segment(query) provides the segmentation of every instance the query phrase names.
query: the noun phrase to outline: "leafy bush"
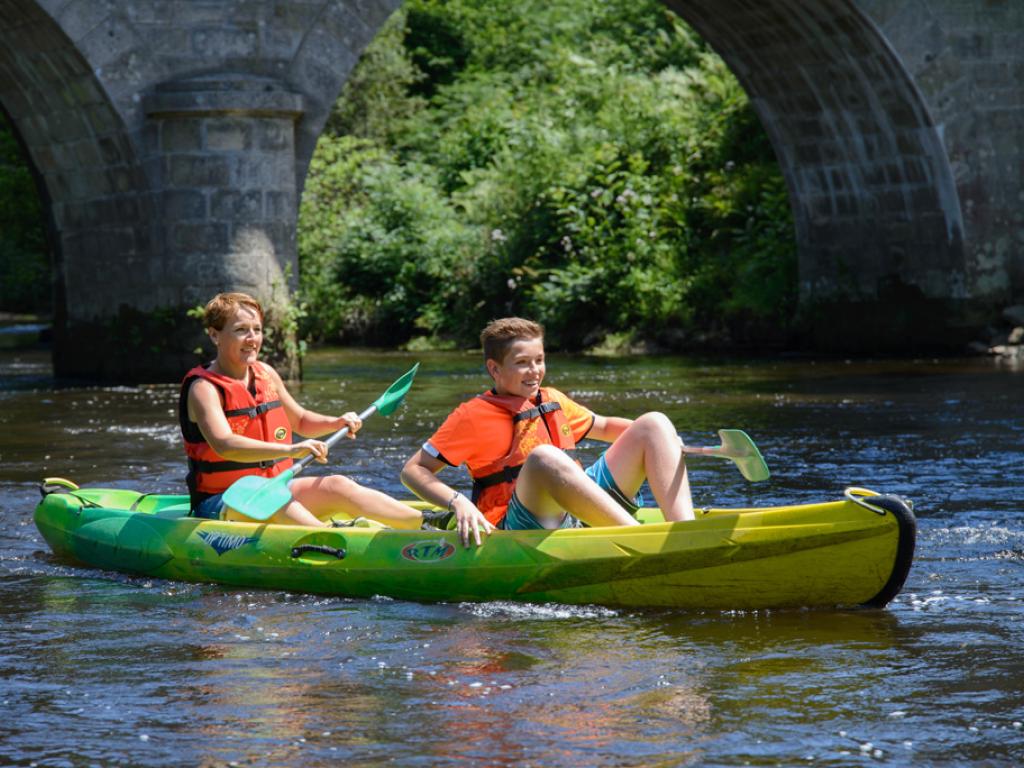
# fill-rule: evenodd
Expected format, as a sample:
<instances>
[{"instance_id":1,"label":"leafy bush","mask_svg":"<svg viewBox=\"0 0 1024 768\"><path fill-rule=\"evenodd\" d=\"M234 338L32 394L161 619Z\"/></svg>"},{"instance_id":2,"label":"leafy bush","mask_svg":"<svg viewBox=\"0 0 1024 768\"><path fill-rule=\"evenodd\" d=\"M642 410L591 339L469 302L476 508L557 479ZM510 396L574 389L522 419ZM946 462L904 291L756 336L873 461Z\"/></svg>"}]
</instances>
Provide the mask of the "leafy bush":
<instances>
[{"instance_id":1,"label":"leafy bush","mask_svg":"<svg viewBox=\"0 0 1024 768\"><path fill-rule=\"evenodd\" d=\"M676 348L705 339L740 341L783 337L795 304L796 256L786 191L769 143L734 76L694 33L657 0L532 0L511 4L485 0L410 0L360 63L337 113L353 114L353 105L369 104L367 89L390 78L403 88L380 88L375 120L336 122L334 131L360 135L362 142L329 134L322 140L311 170L300 223L300 266L303 286L322 337L402 344L418 336L472 345L483 322L506 313L526 314L546 323L551 345L577 348L599 344L605 337L647 339Z\"/></svg>"},{"instance_id":2,"label":"leafy bush","mask_svg":"<svg viewBox=\"0 0 1024 768\"><path fill-rule=\"evenodd\" d=\"M426 100L414 93L418 84L427 78L413 62L411 54L405 48L407 33L405 12L401 10L391 16L365 51L360 64L351 74L327 121L326 130L331 135L347 135L379 139L392 144L406 129L407 122L426 106Z\"/></svg>"},{"instance_id":3,"label":"leafy bush","mask_svg":"<svg viewBox=\"0 0 1024 768\"><path fill-rule=\"evenodd\" d=\"M464 270L478 238L477 231L460 223L436 185L413 166L397 164L387 152L360 139L324 137L311 168L300 216L299 252L301 289L310 313L304 330L315 338L379 344L402 342L416 335L434 336L447 324L446 307L460 304Z\"/></svg>"},{"instance_id":4,"label":"leafy bush","mask_svg":"<svg viewBox=\"0 0 1024 768\"><path fill-rule=\"evenodd\" d=\"M51 267L47 251L39 195L25 159L8 123L0 113L0 311L23 313L48 313L51 305Z\"/></svg>"}]
</instances>

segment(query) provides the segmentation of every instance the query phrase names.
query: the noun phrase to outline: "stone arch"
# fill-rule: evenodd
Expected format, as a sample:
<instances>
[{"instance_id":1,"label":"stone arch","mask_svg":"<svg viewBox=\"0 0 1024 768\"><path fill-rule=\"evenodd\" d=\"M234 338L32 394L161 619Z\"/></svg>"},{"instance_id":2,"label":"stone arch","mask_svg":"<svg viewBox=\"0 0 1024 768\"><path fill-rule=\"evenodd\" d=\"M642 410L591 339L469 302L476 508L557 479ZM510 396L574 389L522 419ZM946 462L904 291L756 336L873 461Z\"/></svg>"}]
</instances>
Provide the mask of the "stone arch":
<instances>
[{"instance_id":1,"label":"stone arch","mask_svg":"<svg viewBox=\"0 0 1024 768\"><path fill-rule=\"evenodd\" d=\"M248 289L267 299L294 284L297 200L315 144L333 102L361 52L399 0L285 2L218 0L196 4L125 0L0 0L0 102L26 147L42 187L57 256L54 360L57 374L160 380L175 377L191 362L200 334L174 342L182 312L221 287Z\"/></svg>"},{"instance_id":2,"label":"stone arch","mask_svg":"<svg viewBox=\"0 0 1024 768\"><path fill-rule=\"evenodd\" d=\"M296 142L296 176L301 190L317 142L334 104L340 95L344 85L366 46L370 43L390 16L401 5L401 0L381 0L380 2L326 3L319 13L315 24L310 25L297 48L288 68L287 81L303 93L306 101L306 116L297 129Z\"/></svg>"},{"instance_id":3,"label":"stone arch","mask_svg":"<svg viewBox=\"0 0 1024 768\"><path fill-rule=\"evenodd\" d=\"M176 351L150 343L140 317L178 317L212 285L269 287L270 276L295 265L294 230L299 196L318 135L357 57L401 0L206 0L200 4L149 0L0 0L0 102L20 135L44 186L58 257L58 278L73 295L55 332L57 373L167 379L181 371L195 341L187 338ZM745 88L773 143L789 187L799 246L801 296L807 317L828 316L826 328L846 341L906 345L907 334L923 327L925 339L955 347L969 329L983 324L997 299L988 283L1019 291L1019 277L984 283L983 250L994 237L1019 238L1004 221L970 222L972 261L966 260L960 200L945 140L900 56L874 21L887 15L873 0L664 0L720 53ZM943 115L973 115L970 94L936 100L943 83L932 82L930 96ZM991 175L1010 203L1020 190L1019 170L996 176L987 159L969 172ZM1010 110L1021 101L1006 86L1017 70L999 80L989 67L990 99L1010 92ZM920 0L950 25L959 18L944 0ZM278 177L270 194L261 188L268 164ZM251 277L253 258L271 267ZM1013 151L1000 149L999 162L1013 164ZM974 198L982 194L962 186L969 210ZM209 280L196 288L197 264ZM134 333L110 339L124 325ZM962 130L951 144L973 138Z\"/></svg>"},{"instance_id":4,"label":"stone arch","mask_svg":"<svg viewBox=\"0 0 1024 768\"><path fill-rule=\"evenodd\" d=\"M789 188L798 241L800 292L812 337L819 326L826 334L839 334L854 345L905 344L891 329L930 331L943 326L951 305L966 298L971 288L963 241L963 222L957 189L941 136L917 87L880 30L851 0L666 0L668 6L691 24L724 59L744 87L771 140ZM824 328L812 320L818 313L829 318Z\"/></svg>"},{"instance_id":5,"label":"stone arch","mask_svg":"<svg viewBox=\"0 0 1024 768\"><path fill-rule=\"evenodd\" d=\"M5 21L0 30L0 100L29 155L41 187L55 263L55 347L64 348L69 303L77 296L108 295L110 278L115 277L124 292L141 292L150 274L152 235L149 225L148 184L126 126L90 63L57 23L36 2L5 0L0 13ZM111 37L105 29L96 29L96 45ZM55 355L56 371L63 373L63 356Z\"/></svg>"},{"instance_id":6,"label":"stone arch","mask_svg":"<svg viewBox=\"0 0 1024 768\"><path fill-rule=\"evenodd\" d=\"M811 344L880 348L905 346L904 333L918 332L940 347L964 344L972 324L965 319L976 280L964 247L964 225L957 187L941 133L913 79L883 33L854 0L665 0L666 5L693 26L726 62L742 84L772 142L789 189L798 246L801 305ZM350 11L335 6L331 12L332 24L308 37L291 68L291 81L315 79L320 87L302 91L320 94L303 127L297 170L302 179L323 123L357 57L353 55L332 77L321 64L332 56L330 37L350 53L362 50L398 3L392 1L353 24ZM960 336L936 336L936 328L949 328L951 314L961 323Z\"/></svg>"}]
</instances>

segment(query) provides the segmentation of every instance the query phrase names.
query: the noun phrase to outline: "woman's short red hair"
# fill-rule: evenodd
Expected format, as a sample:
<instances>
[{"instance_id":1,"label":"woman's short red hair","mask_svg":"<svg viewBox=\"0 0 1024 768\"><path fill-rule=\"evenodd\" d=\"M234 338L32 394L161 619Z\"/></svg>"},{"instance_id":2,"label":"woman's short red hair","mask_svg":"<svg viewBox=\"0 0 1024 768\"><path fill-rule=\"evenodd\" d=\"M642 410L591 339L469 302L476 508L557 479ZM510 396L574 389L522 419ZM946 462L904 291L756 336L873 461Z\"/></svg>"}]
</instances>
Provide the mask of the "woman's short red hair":
<instances>
[{"instance_id":1,"label":"woman's short red hair","mask_svg":"<svg viewBox=\"0 0 1024 768\"><path fill-rule=\"evenodd\" d=\"M241 307L249 308L259 316L261 324L265 315L259 301L247 294L239 292L224 292L216 295L205 305L204 320L205 327L217 330L223 330L225 324L230 317Z\"/></svg>"}]
</instances>

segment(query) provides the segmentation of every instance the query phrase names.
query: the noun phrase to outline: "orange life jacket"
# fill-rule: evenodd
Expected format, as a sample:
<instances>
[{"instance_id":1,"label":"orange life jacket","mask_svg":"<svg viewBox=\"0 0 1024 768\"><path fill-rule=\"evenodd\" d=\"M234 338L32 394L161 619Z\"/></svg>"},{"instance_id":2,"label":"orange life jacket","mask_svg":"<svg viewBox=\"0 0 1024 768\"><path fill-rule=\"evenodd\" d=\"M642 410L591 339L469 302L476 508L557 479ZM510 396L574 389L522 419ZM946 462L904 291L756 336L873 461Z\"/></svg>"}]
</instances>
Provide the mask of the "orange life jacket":
<instances>
[{"instance_id":1,"label":"orange life jacket","mask_svg":"<svg viewBox=\"0 0 1024 768\"><path fill-rule=\"evenodd\" d=\"M251 369L250 379L255 393L249 391L241 381L209 371L204 367L198 366L189 371L182 382L179 401L179 420L189 467L186 481L194 499L197 494L206 495L222 493L239 478L249 475L273 477L288 469L293 462L289 457L256 462L228 461L217 455L206 441L197 425L188 418L188 391L195 380L201 378L212 383L218 389L226 418L233 432L262 441L292 444L292 432L282 403L262 363L257 362Z\"/></svg>"},{"instance_id":2,"label":"orange life jacket","mask_svg":"<svg viewBox=\"0 0 1024 768\"><path fill-rule=\"evenodd\" d=\"M477 399L504 411L513 420L513 436L508 452L499 460L471 471L473 482L472 500L493 525L498 526L504 518L518 476L527 457L537 446L547 444L571 451L576 445L572 430L557 398L553 398L547 388L541 388L535 400L519 397L498 395L492 391L479 395Z\"/></svg>"}]
</instances>

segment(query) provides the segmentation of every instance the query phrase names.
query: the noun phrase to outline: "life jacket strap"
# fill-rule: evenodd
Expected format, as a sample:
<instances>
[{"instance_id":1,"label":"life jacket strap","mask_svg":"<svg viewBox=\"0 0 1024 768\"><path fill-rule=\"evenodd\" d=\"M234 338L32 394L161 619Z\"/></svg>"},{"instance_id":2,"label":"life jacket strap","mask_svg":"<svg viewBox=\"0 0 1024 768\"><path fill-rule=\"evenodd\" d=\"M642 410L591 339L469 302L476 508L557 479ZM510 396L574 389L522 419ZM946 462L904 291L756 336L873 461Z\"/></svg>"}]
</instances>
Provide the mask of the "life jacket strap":
<instances>
[{"instance_id":1,"label":"life jacket strap","mask_svg":"<svg viewBox=\"0 0 1024 768\"><path fill-rule=\"evenodd\" d=\"M282 407L282 402L278 400L266 402L252 408L232 409L224 411L226 417L247 416L253 419L266 412L278 407Z\"/></svg>"},{"instance_id":2,"label":"life jacket strap","mask_svg":"<svg viewBox=\"0 0 1024 768\"><path fill-rule=\"evenodd\" d=\"M518 413L513 416L513 424L517 423L525 419L532 419L550 412L561 410L561 404L556 401L544 401L535 407Z\"/></svg>"},{"instance_id":3,"label":"life jacket strap","mask_svg":"<svg viewBox=\"0 0 1024 768\"><path fill-rule=\"evenodd\" d=\"M262 469L270 468L281 462L290 460L286 457L256 462L214 461L197 460L192 458L188 458L190 473L212 473L244 470L257 468Z\"/></svg>"},{"instance_id":4,"label":"life jacket strap","mask_svg":"<svg viewBox=\"0 0 1024 768\"><path fill-rule=\"evenodd\" d=\"M521 472L523 464L507 467L494 473L477 478L473 478L474 493L478 488L482 491L485 488L507 482L513 482Z\"/></svg>"}]
</instances>

